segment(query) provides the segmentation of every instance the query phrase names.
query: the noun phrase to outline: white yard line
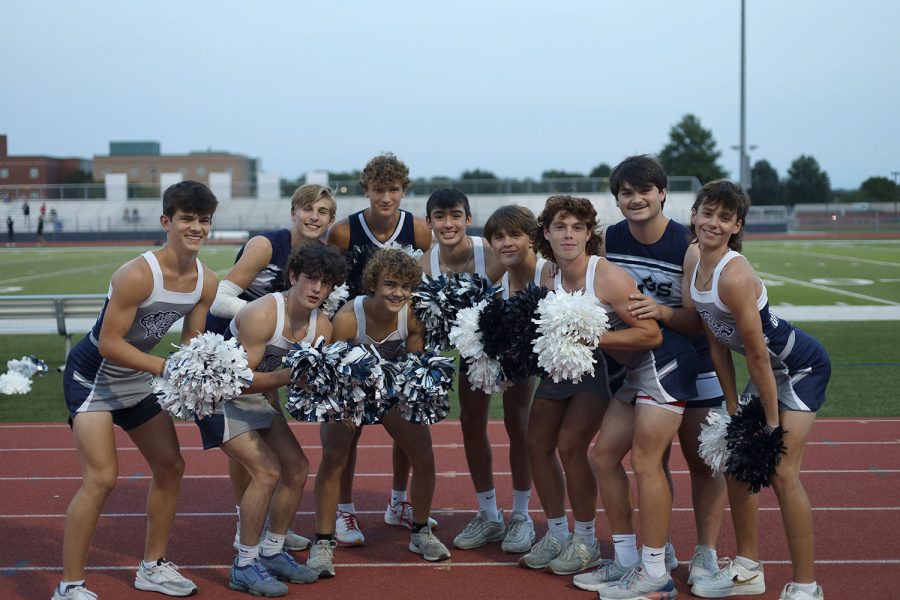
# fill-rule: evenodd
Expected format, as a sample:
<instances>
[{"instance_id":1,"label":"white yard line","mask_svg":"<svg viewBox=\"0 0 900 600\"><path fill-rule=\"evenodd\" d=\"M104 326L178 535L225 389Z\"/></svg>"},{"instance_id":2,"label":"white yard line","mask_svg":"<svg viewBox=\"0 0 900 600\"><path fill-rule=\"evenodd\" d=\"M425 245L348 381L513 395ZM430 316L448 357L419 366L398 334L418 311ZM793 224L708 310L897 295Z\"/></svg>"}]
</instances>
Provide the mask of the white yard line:
<instances>
[{"instance_id":1,"label":"white yard line","mask_svg":"<svg viewBox=\"0 0 900 600\"><path fill-rule=\"evenodd\" d=\"M760 277L778 280L796 285L860 299L893 306L900 306L900 303L885 299L840 289L796 279L780 275L762 272L758 272Z\"/></svg>"},{"instance_id":2,"label":"white yard line","mask_svg":"<svg viewBox=\"0 0 900 600\"><path fill-rule=\"evenodd\" d=\"M790 249L790 255L824 258L849 262L854 262L881 266L896 267L900 268L900 263L873 259L817 252L801 252ZM775 253L784 256L786 251L782 249L760 247L754 246L752 252L760 252Z\"/></svg>"}]
</instances>

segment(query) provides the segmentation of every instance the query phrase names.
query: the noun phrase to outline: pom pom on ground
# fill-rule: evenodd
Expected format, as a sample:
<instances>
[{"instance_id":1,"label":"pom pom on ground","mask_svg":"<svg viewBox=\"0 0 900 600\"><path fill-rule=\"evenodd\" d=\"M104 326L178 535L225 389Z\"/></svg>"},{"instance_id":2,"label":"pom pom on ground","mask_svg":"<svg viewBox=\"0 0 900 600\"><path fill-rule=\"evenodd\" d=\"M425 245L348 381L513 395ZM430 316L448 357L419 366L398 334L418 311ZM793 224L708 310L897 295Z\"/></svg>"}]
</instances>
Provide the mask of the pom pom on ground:
<instances>
[{"instance_id":1,"label":"pom pom on ground","mask_svg":"<svg viewBox=\"0 0 900 600\"><path fill-rule=\"evenodd\" d=\"M745 483L751 492L758 493L762 487L769 487L776 469L786 451L784 443L784 431L780 426L769 432L766 426L766 418L759 396L752 396L748 400L742 399L735 414L731 416L727 427L726 440L729 453L725 465L725 472L737 480Z\"/></svg>"},{"instance_id":2,"label":"pom pom on ground","mask_svg":"<svg viewBox=\"0 0 900 600\"><path fill-rule=\"evenodd\" d=\"M534 344L534 351L538 357L538 366L546 371L555 383L564 380L578 383L586 373L593 375L595 360L593 355L608 324L608 317L596 298L587 295L580 291L569 293L561 289L550 293L538 302L538 316L536 320L538 337Z\"/></svg>"},{"instance_id":3,"label":"pom pom on ground","mask_svg":"<svg viewBox=\"0 0 900 600\"><path fill-rule=\"evenodd\" d=\"M726 438L727 428L731 417L722 409L712 409L707 414L705 423L701 424L698 455L710 468L714 474L724 472L729 452Z\"/></svg>"},{"instance_id":4,"label":"pom pom on ground","mask_svg":"<svg viewBox=\"0 0 900 600\"><path fill-rule=\"evenodd\" d=\"M20 359L10 359L7 363L8 371L15 371L26 377L32 377L35 375L43 375L49 372L49 368L46 362L33 355L24 356Z\"/></svg>"},{"instance_id":5,"label":"pom pom on ground","mask_svg":"<svg viewBox=\"0 0 900 600\"><path fill-rule=\"evenodd\" d=\"M482 311L489 305L502 305L503 301L494 298L480 302L472 307L464 308L458 312L456 320L449 334L450 343L454 345L468 365L467 373L469 381L473 388L481 390L488 394L502 392L507 386L498 360L484 351L483 338L479 325ZM491 311L496 312L495 308Z\"/></svg>"},{"instance_id":6,"label":"pom pom on ground","mask_svg":"<svg viewBox=\"0 0 900 600\"><path fill-rule=\"evenodd\" d=\"M15 370L11 370L0 376L0 394L5 395L19 395L26 394L31 391L32 385L31 378Z\"/></svg>"},{"instance_id":7,"label":"pom pom on ground","mask_svg":"<svg viewBox=\"0 0 900 600\"><path fill-rule=\"evenodd\" d=\"M412 423L425 424L432 424L442 421L450 413L449 393L451 389L455 370L452 359L426 351L408 354L397 362L399 366L395 387L395 404L401 416Z\"/></svg>"},{"instance_id":8,"label":"pom pom on ground","mask_svg":"<svg viewBox=\"0 0 900 600\"><path fill-rule=\"evenodd\" d=\"M201 419L215 413L222 403L239 395L252 382L252 371L248 366L246 354L234 338L226 340L219 334L207 332L194 337L189 344L182 346L168 358L163 376L153 379L153 387L161 407L180 419Z\"/></svg>"},{"instance_id":9,"label":"pom pom on ground","mask_svg":"<svg viewBox=\"0 0 900 600\"><path fill-rule=\"evenodd\" d=\"M342 284L333 288L333 289L321 307L322 311L330 320L349 298L349 289L346 283Z\"/></svg>"}]
</instances>

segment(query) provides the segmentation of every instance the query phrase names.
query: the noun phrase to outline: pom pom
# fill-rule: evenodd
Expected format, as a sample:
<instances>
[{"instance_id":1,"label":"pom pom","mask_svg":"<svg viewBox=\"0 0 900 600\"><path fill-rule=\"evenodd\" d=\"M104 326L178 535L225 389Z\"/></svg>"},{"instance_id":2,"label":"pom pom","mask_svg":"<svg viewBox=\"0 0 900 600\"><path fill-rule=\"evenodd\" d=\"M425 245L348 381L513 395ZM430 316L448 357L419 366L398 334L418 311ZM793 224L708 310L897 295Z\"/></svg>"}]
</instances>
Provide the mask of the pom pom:
<instances>
[{"instance_id":1,"label":"pom pom","mask_svg":"<svg viewBox=\"0 0 900 600\"><path fill-rule=\"evenodd\" d=\"M752 396L747 401L743 399L736 412L731 417L727 428L726 439L729 453L725 465L725 473L746 484L751 492L758 493L762 487L769 487L777 466L786 450L784 443L784 431L780 426L771 431L767 430L765 414L759 396Z\"/></svg>"},{"instance_id":2,"label":"pom pom","mask_svg":"<svg viewBox=\"0 0 900 600\"><path fill-rule=\"evenodd\" d=\"M729 453L726 437L727 428L731 417L722 409L713 409L708 412L705 423L701 424L698 455L710 468L714 474L724 472L726 463Z\"/></svg>"},{"instance_id":3,"label":"pom pom","mask_svg":"<svg viewBox=\"0 0 900 600\"><path fill-rule=\"evenodd\" d=\"M535 375L546 376L546 372L539 368L537 355L532 349L538 336L537 325L534 320L537 315L538 302L549 293L548 289L530 283L527 287L513 295L504 302L502 320L498 322L479 322L484 337L502 339L506 341L507 347L500 359L501 367L507 380L512 381L522 380Z\"/></svg>"},{"instance_id":4,"label":"pom pom","mask_svg":"<svg viewBox=\"0 0 900 600\"><path fill-rule=\"evenodd\" d=\"M28 378L38 375L43 375L50 371L46 362L33 355L24 356L20 359L12 359L7 362L8 371L15 371Z\"/></svg>"},{"instance_id":5,"label":"pom pom","mask_svg":"<svg viewBox=\"0 0 900 600\"><path fill-rule=\"evenodd\" d=\"M397 374L395 384L396 405L401 416L412 423L429 424L440 422L450 413L449 393L451 389L455 370L452 359L428 351L417 353L410 353L398 362Z\"/></svg>"},{"instance_id":6,"label":"pom pom","mask_svg":"<svg viewBox=\"0 0 900 600\"><path fill-rule=\"evenodd\" d=\"M323 314L330 319L331 319L349 298L349 289L346 283L340 285L333 288L333 289L321 307Z\"/></svg>"},{"instance_id":7,"label":"pom pom","mask_svg":"<svg viewBox=\"0 0 900 600\"><path fill-rule=\"evenodd\" d=\"M302 341L285 357L284 363L292 368L291 381L286 408L295 419L312 422L323 422L347 420L357 425L376 422L390 406L390 400L385 392L384 375L381 366L382 360L376 351L366 346L337 342L325 346L323 337L319 337L313 345Z\"/></svg>"},{"instance_id":8,"label":"pom pom","mask_svg":"<svg viewBox=\"0 0 900 600\"><path fill-rule=\"evenodd\" d=\"M411 297L414 314L425 326L425 346L435 351L446 351L451 345L449 334L459 311L474 306L480 302L488 300L502 288L498 285L491 285L489 281L477 274L459 273L448 277L442 274L435 277L423 276L423 281Z\"/></svg>"},{"instance_id":9,"label":"pom pom","mask_svg":"<svg viewBox=\"0 0 900 600\"><path fill-rule=\"evenodd\" d=\"M252 382L252 371L248 366L246 354L234 338L226 340L219 334L207 332L194 337L189 344L182 346L168 358L163 377L153 379L153 389L157 393L159 405L178 419L201 419L215 413L222 403L238 396Z\"/></svg>"},{"instance_id":10,"label":"pom pom","mask_svg":"<svg viewBox=\"0 0 900 600\"><path fill-rule=\"evenodd\" d=\"M31 391L32 383L31 379L27 376L16 370L12 370L0 376L0 394L9 395L17 395L26 394Z\"/></svg>"},{"instance_id":11,"label":"pom pom","mask_svg":"<svg viewBox=\"0 0 900 600\"><path fill-rule=\"evenodd\" d=\"M534 351L538 357L538 367L545 370L555 383L564 380L578 383L586 372L593 375L595 359L593 355L608 324L608 317L596 298L587 295L580 291L569 293L561 289L550 293L538 302L538 318L534 320L537 325L538 336L534 345Z\"/></svg>"},{"instance_id":12,"label":"pom pom","mask_svg":"<svg viewBox=\"0 0 900 600\"><path fill-rule=\"evenodd\" d=\"M496 305L502 305L503 301L492 298L488 300L483 300L473 307L464 308L458 312L456 320L449 334L449 340L458 350L461 356L469 366L468 371L468 379L474 389L479 389L488 394L501 392L507 387L507 383L502 373L499 361L485 352L479 324L482 311L489 305L494 304L491 312L496 312Z\"/></svg>"}]
</instances>

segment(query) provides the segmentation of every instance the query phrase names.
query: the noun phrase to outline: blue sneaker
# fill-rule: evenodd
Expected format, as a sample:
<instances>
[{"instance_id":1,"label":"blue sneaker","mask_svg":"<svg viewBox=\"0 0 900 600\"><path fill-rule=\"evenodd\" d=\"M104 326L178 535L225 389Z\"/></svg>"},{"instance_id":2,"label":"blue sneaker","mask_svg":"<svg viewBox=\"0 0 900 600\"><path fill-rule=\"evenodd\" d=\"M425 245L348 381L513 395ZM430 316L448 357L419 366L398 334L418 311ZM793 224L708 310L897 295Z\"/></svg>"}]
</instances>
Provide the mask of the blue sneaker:
<instances>
[{"instance_id":1,"label":"blue sneaker","mask_svg":"<svg viewBox=\"0 0 900 600\"><path fill-rule=\"evenodd\" d=\"M229 580L229 588L236 591L245 592L258 597L279 597L287 595L288 587L268 573L261 565L258 560L254 560L251 564L244 567L239 567L234 563L231 570Z\"/></svg>"},{"instance_id":2,"label":"blue sneaker","mask_svg":"<svg viewBox=\"0 0 900 600\"><path fill-rule=\"evenodd\" d=\"M657 579L650 578L641 566L633 569L621 579L602 588L598 592L599 600L675 600L677 592L674 582L668 573Z\"/></svg>"},{"instance_id":3,"label":"blue sneaker","mask_svg":"<svg viewBox=\"0 0 900 600\"><path fill-rule=\"evenodd\" d=\"M263 568L270 574L280 580L288 581L292 583L313 583L318 579L319 573L304 565L299 564L291 555L283 551L273 556L265 556L261 554L258 559Z\"/></svg>"}]
</instances>

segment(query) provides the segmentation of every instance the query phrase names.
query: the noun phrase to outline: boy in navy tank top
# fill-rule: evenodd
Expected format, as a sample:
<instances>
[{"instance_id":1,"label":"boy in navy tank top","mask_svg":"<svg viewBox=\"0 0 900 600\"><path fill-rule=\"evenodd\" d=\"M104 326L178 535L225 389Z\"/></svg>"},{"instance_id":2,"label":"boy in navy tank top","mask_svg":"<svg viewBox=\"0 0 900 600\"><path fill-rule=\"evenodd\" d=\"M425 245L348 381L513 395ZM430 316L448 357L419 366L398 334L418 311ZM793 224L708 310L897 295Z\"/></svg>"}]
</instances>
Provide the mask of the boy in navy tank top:
<instances>
[{"instance_id":1,"label":"boy in navy tank top","mask_svg":"<svg viewBox=\"0 0 900 600\"><path fill-rule=\"evenodd\" d=\"M215 301L210 309L206 324L207 331L223 334L226 339L232 336L229 326L230 322L241 308L250 302L271 293L284 291L288 287L284 269L293 250L301 244L318 241L334 221L336 213L336 205L331 188L315 184L305 184L295 190L291 199L291 228L263 232L252 238L239 250L233 267L219 283ZM239 462L229 458L229 474L236 507L240 504L243 493L250 481L249 476ZM311 544L308 539L289 530L284 547L292 551L305 550ZM279 397L276 390L263 392L272 407L280 411ZM239 509L234 545L239 544L240 530Z\"/></svg>"},{"instance_id":2,"label":"boy in navy tank top","mask_svg":"<svg viewBox=\"0 0 900 600\"><path fill-rule=\"evenodd\" d=\"M67 509L64 538L62 579L53 596L53 600L97 598L84 587L86 557L102 508L116 484L117 464L114 424L124 429L150 466L153 475L147 500L148 522L144 554L133 583L138 590L154 591L173 596L188 596L198 591L195 585L178 573L177 567L165 558L169 534L175 515L179 485L184 469L173 421L159 406L151 387L152 376L164 374L166 360L149 354L174 323L183 317L182 344L204 329L206 313L216 294L216 273L201 264L196 257L209 232L217 200L207 187L195 181L183 181L168 188L164 193L161 223L168 241L162 249L144 254L120 267L112 277L107 299L92 331L76 345L68 357L64 377L64 395L70 411L70 421L83 470L83 483Z\"/></svg>"},{"instance_id":3,"label":"boy in navy tank top","mask_svg":"<svg viewBox=\"0 0 900 600\"><path fill-rule=\"evenodd\" d=\"M425 221L400 208L401 201L410 183L409 167L390 152L374 156L363 169L359 183L365 197L369 199L369 207L337 222L328 233L327 243L336 246L344 255L356 246L381 248L394 243L427 252L432 243L431 233ZM351 449L341 483L341 490L336 522L335 538L339 544L349 546L364 545L364 538L353 501L352 490L356 459L356 449L361 428ZM410 462L395 443L392 454L393 470L392 496L385 512L385 523L410 527L411 523L409 505L406 501Z\"/></svg>"}]
</instances>

